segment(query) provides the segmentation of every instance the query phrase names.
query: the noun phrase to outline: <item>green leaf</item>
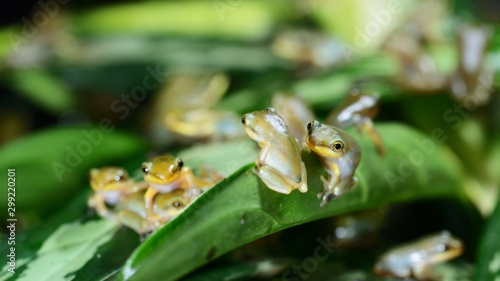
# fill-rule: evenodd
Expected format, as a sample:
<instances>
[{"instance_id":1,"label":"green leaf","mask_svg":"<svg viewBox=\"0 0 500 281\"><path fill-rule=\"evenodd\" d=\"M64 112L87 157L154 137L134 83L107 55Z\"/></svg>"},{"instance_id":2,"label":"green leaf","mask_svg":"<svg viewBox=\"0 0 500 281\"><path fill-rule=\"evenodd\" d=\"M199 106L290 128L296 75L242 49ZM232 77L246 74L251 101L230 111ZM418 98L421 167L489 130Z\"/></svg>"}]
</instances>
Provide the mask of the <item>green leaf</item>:
<instances>
[{"instance_id":1,"label":"green leaf","mask_svg":"<svg viewBox=\"0 0 500 281\"><path fill-rule=\"evenodd\" d=\"M51 129L37 133L10 143L0 149L0 181L7 184L7 169L15 169L16 188L15 197L16 217L29 216L37 216L49 213L62 206L70 198L79 191L90 168L105 163L109 163L145 151L146 145L142 140L132 135L115 132L108 133L97 128L89 127L85 128L61 128ZM7 192L2 192L0 196L0 207L7 211ZM9 214L2 212L0 216L4 218Z\"/></svg>"},{"instance_id":2,"label":"green leaf","mask_svg":"<svg viewBox=\"0 0 500 281\"><path fill-rule=\"evenodd\" d=\"M478 281L487 280L500 280L500 201L499 201L493 213L490 217L485 230L484 235L480 243L477 259L477 266L474 280Z\"/></svg>"},{"instance_id":3,"label":"green leaf","mask_svg":"<svg viewBox=\"0 0 500 281\"><path fill-rule=\"evenodd\" d=\"M37 253L35 259L29 261L26 268L18 280L62 280L67 275L80 268L89 260L93 257L98 247L110 240L117 229L119 225L109 220L98 220L83 223L75 222L62 225L45 241Z\"/></svg>"},{"instance_id":4,"label":"green leaf","mask_svg":"<svg viewBox=\"0 0 500 281\"><path fill-rule=\"evenodd\" d=\"M254 164L248 164L204 194L184 211L181 215L147 239L134 253L126 263L120 275L121 280L169 280L178 278L221 255L239 246L259 238L289 227L326 217L388 204L426 198L446 196L463 198L463 192L460 180L462 171L455 157L445 148L432 143L430 138L404 126L396 124L377 125L377 129L383 137L388 153L381 159L366 136L358 138L363 150L363 157L356 174L359 180L358 186L346 195L330 203L324 209L319 206L320 202L316 195L323 188L319 177L327 173L311 154L304 157L308 170L309 192L302 194L296 191L289 195L282 195L268 189L252 171ZM239 156L226 149L227 156L218 158L235 159ZM395 177L399 180L390 186L387 176ZM425 142L427 148L423 149L415 143L416 140Z\"/></svg>"},{"instance_id":5,"label":"green leaf","mask_svg":"<svg viewBox=\"0 0 500 281\"><path fill-rule=\"evenodd\" d=\"M8 82L15 89L38 105L50 112L56 114L61 113L75 105L75 99L71 92L63 85L62 81L59 80L46 71L34 69L15 69L7 75Z\"/></svg>"},{"instance_id":6,"label":"green leaf","mask_svg":"<svg viewBox=\"0 0 500 281\"><path fill-rule=\"evenodd\" d=\"M111 33L120 34L163 35L168 34L205 37L215 37L248 40L261 39L270 32L277 19L284 15L289 14L290 10L284 1L274 3L266 1L185 1L181 2L145 2L110 6L89 11L77 15L74 21L74 31L95 34Z\"/></svg>"}]
</instances>

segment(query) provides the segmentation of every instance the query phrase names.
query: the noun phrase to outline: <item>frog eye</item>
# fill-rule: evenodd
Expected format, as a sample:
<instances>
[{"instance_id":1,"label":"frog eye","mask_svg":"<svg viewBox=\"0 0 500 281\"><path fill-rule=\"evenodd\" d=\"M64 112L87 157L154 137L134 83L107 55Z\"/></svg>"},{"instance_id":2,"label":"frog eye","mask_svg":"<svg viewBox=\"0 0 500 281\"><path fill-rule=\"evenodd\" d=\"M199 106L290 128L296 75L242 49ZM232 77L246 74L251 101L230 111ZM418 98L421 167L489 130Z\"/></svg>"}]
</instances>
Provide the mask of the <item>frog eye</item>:
<instances>
[{"instance_id":1,"label":"frog eye","mask_svg":"<svg viewBox=\"0 0 500 281\"><path fill-rule=\"evenodd\" d=\"M184 164L182 160L183 159L177 158L177 164L179 168L182 168Z\"/></svg>"},{"instance_id":2,"label":"frog eye","mask_svg":"<svg viewBox=\"0 0 500 281\"><path fill-rule=\"evenodd\" d=\"M142 166L142 169L141 169L144 174L148 174L149 173L149 169L144 163Z\"/></svg>"},{"instance_id":3,"label":"frog eye","mask_svg":"<svg viewBox=\"0 0 500 281\"><path fill-rule=\"evenodd\" d=\"M312 127L312 122L309 122L307 125L307 130L310 131Z\"/></svg>"},{"instance_id":4,"label":"frog eye","mask_svg":"<svg viewBox=\"0 0 500 281\"><path fill-rule=\"evenodd\" d=\"M173 202L172 202L171 206L176 208L180 208L184 206L185 205L181 202L179 201L175 201Z\"/></svg>"},{"instance_id":5,"label":"frog eye","mask_svg":"<svg viewBox=\"0 0 500 281\"><path fill-rule=\"evenodd\" d=\"M115 177L114 178L115 181L121 181L125 180L125 176L123 172L124 171L118 171Z\"/></svg>"},{"instance_id":6,"label":"frog eye","mask_svg":"<svg viewBox=\"0 0 500 281\"><path fill-rule=\"evenodd\" d=\"M338 141L336 142L334 142L331 146L332 149L336 151L339 151L343 149L344 148L344 144L342 142Z\"/></svg>"},{"instance_id":7,"label":"frog eye","mask_svg":"<svg viewBox=\"0 0 500 281\"><path fill-rule=\"evenodd\" d=\"M246 123L246 119L244 115L243 118L241 120L243 125L247 124Z\"/></svg>"}]
</instances>

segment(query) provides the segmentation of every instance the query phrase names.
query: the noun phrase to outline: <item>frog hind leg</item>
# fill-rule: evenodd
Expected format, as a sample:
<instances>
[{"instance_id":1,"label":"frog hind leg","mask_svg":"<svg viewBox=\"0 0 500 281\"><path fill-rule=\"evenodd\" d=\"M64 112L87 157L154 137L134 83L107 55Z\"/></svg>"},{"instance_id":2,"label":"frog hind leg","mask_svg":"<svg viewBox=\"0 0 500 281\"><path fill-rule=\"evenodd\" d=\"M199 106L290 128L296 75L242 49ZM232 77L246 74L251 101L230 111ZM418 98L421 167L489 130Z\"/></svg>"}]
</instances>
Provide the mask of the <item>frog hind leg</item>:
<instances>
[{"instance_id":1,"label":"frog hind leg","mask_svg":"<svg viewBox=\"0 0 500 281\"><path fill-rule=\"evenodd\" d=\"M103 218L109 218L113 219L114 218L114 214L110 211L106 205L104 197L100 194L95 194L89 199L88 204L89 208L90 208L94 209L99 216Z\"/></svg>"},{"instance_id":2,"label":"frog hind leg","mask_svg":"<svg viewBox=\"0 0 500 281\"><path fill-rule=\"evenodd\" d=\"M411 270L411 275L417 280L421 281L440 280L435 274L432 274L432 272L430 272L428 267L424 265L420 265L422 266L414 266Z\"/></svg>"},{"instance_id":3,"label":"frog hind leg","mask_svg":"<svg viewBox=\"0 0 500 281\"><path fill-rule=\"evenodd\" d=\"M357 130L361 135L362 130L366 132L374 144L378 152L381 156L385 154L385 148L382 142L382 140L380 136L377 132L374 127L374 125L371 119L367 117L362 117L358 115L354 120L354 122L355 126Z\"/></svg>"},{"instance_id":4,"label":"frog hind leg","mask_svg":"<svg viewBox=\"0 0 500 281\"><path fill-rule=\"evenodd\" d=\"M357 185L358 181L357 177L354 176L346 185L342 187L338 186L335 187L333 193L335 197L338 197L346 193L352 189Z\"/></svg>"},{"instance_id":5,"label":"frog hind leg","mask_svg":"<svg viewBox=\"0 0 500 281\"><path fill-rule=\"evenodd\" d=\"M307 175L307 171L305 165L303 161L301 161L301 177L302 181L298 188L301 193L306 193L308 190Z\"/></svg>"},{"instance_id":6,"label":"frog hind leg","mask_svg":"<svg viewBox=\"0 0 500 281\"><path fill-rule=\"evenodd\" d=\"M151 228L149 227L149 223L142 217L136 213L132 211L128 210L122 210L116 216L119 223L123 225L132 229L142 236L142 235L151 233Z\"/></svg>"},{"instance_id":7,"label":"frog hind leg","mask_svg":"<svg viewBox=\"0 0 500 281\"><path fill-rule=\"evenodd\" d=\"M293 189L293 187L296 183L283 177L277 170L271 167L267 166L263 166L259 167L255 167L254 171L261 179L266 185L270 189L279 193L286 194L290 194Z\"/></svg>"}]
</instances>

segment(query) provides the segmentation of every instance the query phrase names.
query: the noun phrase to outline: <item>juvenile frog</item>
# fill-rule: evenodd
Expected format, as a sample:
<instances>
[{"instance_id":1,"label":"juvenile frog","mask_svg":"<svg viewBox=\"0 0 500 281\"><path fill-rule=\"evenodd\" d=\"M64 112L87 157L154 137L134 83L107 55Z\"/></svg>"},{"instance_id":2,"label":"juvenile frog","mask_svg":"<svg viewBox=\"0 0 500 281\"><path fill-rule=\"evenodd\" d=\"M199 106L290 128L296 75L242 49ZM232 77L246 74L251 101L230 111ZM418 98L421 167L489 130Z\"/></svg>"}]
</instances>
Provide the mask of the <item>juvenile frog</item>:
<instances>
[{"instance_id":1,"label":"juvenile frog","mask_svg":"<svg viewBox=\"0 0 500 281\"><path fill-rule=\"evenodd\" d=\"M361 159L361 148L355 139L346 132L336 127L322 124L317 121L312 121L307 126L308 134L306 138L306 143L310 149L318 155L323 165L330 176L327 181L322 175L321 179L324 184L324 190L317 196L322 199L321 206L325 206L330 200L342 195L357 185L357 178L353 175Z\"/></svg>"},{"instance_id":2,"label":"juvenile frog","mask_svg":"<svg viewBox=\"0 0 500 281\"><path fill-rule=\"evenodd\" d=\"M95 209L98 214L102 217L112 217L113 213L108 206L115 206L125 197L130 194L138 192L148 187L144 182L136 182L130 178L126 170L118 167L103 167L101 168L92 168L89 174L90 183L94 192L88 200L88 206Z\"/></svg>"},{"instance_id":3,"label":"juvenile frog","mask_svg":"<svg viewBox=\"0 0 500 281\"><path fill-rule=\"evenodd\" d=\"M406 90L423 94L430 94L435 93L444 89L446 85L446 77L440 71L434 59L425 52L417 35L410 32L411 28L402 28L391 35L385 43L383 49L388 52L391 56L395 57L400 66L400 70L396 77L396 81L400 86Z\"/></svg>"},{"instance_id":4,"label":"juvenile frog","mask_svg":"<svg viewBox=\"0 0 500 281\"><path fill-rule=\"evenodd\" d=\"M268 108L264 110L248 113L243 116L242 121L245 130L249 137L256 141L261 149L262 149L256 161L256 166L254 171L270 189L283 194L290 194L295 188L302 192L307 192L307 174L305 166L301 159L300 149L295 139L284 121L278 114L274 108Z\"/></svg>"},{"instance_id":5,"label":"juvenile frog","mask_svg":"<svg viewBox=\"0 0 500 281\"><path fill-rule=\"evenodd\" d=\"M199 195L201 189L206 189L214 185L219 181L215 181L216 177L208 177L198 178L189 167L185 167L183 162L180 158L169 155L162 156L157 156L150 161L142 163L142 170L144 179L149 185L149 186L144 196L144 200L147 212L147 217L152 220L153 214L153 198L159 193L169 193L175 190L180 189L185 192L185 196L191 200Z\"/></svg>"},{"instance_id":6,"label":"juvenile frog","mask_svg":"<svg viewBox=\"0 0 500 281\"><path fill-rule=\"evenodd\" d=\"M484 27L468 26L461 30L458 42L459 43L460 57L459 64L455 73L450 80L450 93L455 100L463 104L469 99L473 99L476 101L480 101L480 105L484 104L489 100L491 89L493 82L493 73L485 68L485 58L487 49L491 39L491 31Z\"/></svg>"},{"instance_id":7,"label":"juvenile frog","mask_svg":"<svg viewBox=\"0 0 500 281\"><path fill-rule=\"evenodd\" d=\"M220 72L215 74L199 75L188 74L173 76L170 81L167 87L162 93L162 99L160 102L165 105L163 122L166 128L171 131L183 136L196 139L226 139L238 137L244 134L239 123L239 118L237 114L231 111L217 110L213 108L225 93L229 85L229 78Z\"/></svg>"},{"instance_id":8,"label":"juvenile frog","mask_svg":"<svg viewBox=\"0 0 500 281\"><path fill-rule=\"evenodd\" d=\"M391 249L380 257L374 268L375 274L379 276L389 276L403 278L415 278L418 280L429 280L433 277L429 269L430 265L441 263L452 259L460 255L464 249L461 241L454 237L447 231L442 232L424 237L418 240L410 242L401 246Z\"/></svg>"},{"instance_id":9,"label":"juvenile frog","mask_svg":"<svg viewBox=\"0 0 500 281\"><path fill-rule=\"evenodd\" d=\"M342 51L342 41L319 33L308 30L288 30L280 34L274 39L271 47L273 51L277 56L297 62L306 67L313 67L321 69L328 69L345 64L348 61Z\"/></svg>"},{"instance_id":10,"label":"juvenile frog","mask_svg":"<svg viewBox=\"0 0 500 281\"><path fill-rule=\"evenodd\" d=\"M134 230L143 237L157 229L180 214L191 201L183 195L185 195L183 190L176 190L169 193L159 194L155 197L153 205L153 216L149 222L147 218L147 211L144 204L144 196L145 192L138 192L124 198L116 207L117 219L120 223Z\"/></svg>"},{"instance_id":11,"label":"juvenile frog","mask_svg":"<svg viewBox=\"0 0 500 281\"><path fill-rule=\"evenodd\" d=\"M346 128L354 125L359 134L363 128L364 129L375 145L380 155L384 155L385 151L380 135L375 130L372 120L378 115L379 109L379 96L375 95L362 94L359 90L353 88L350 92L344 102L330 113L326 119L326 124L332 125L341 128Z\"/></svg>"}]
</instances>

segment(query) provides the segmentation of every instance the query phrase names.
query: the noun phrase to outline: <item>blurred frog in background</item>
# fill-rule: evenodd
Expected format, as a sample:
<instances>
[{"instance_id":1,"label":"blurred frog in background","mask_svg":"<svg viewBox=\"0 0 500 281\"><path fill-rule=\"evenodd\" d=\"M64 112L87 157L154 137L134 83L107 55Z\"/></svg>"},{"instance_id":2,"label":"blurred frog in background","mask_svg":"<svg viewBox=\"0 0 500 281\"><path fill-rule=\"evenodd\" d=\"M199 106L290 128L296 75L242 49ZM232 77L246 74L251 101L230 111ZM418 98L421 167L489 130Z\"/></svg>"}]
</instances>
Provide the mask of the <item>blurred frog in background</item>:
<instances>
[{"instance_id":1,"label":"blurred frog in background","mask_svg":"<svg viewBox=\"0 0 500 281\"><path fill-rule=\"evenodd\" d=\"M126 170L119 167L104 167L100 168L95 168L90 170L89 175L90 183L93 190L93 193L88 200L88 207L95 209L99 216L103 217L112 218L114 217L114 212L109 208L117 205L128 196L139 192L146 189L149 186L144 182L137 182L130 178Z\"/></svg>"},{"instance_id":2,"label":"blurred frog in background","mask_svg":"<svg viewBox=\"0 0 500 281\"><path fill-rule=\"evenodd\" d=\"M221 140L244 136L244 132L241 128L240 119L237 114L231 111L218 110L213 108L225 93L229 86L229 78L225 75L220 73L202 75L188 74L183 74L172 76L167 84L160 94L162 96L160 100L163 107L163 124L169 130L181 136L198 140Z\"/></svg>"},{"instance_id":3,"label":"blurred frog in background","mask_svg":"<svg viewBox=\"0 0 500 281\"><path fill-rule=\"evenodd\" d=\"M488 46L491 39L491 34L490 30L482 26L465 26L460 31L458 41L460 56L459 64L456 71L450 79L449 91L452 97L458 102L465 106L468 99L472 99L476 105L484 105L489 99L493 84L493 72L485 68L485 57Z\"/></svg>"},{"instance_id":4,"label":"blurred frog in background","mask_svg":"<svg viewBox=\"0 0 500 281\"><path fill-rule=\"evenodd\" d=\"M271 48L277 56L294 61L305 67L311 67L321 69L329 69L333 67L339 66L349 62L349 58L345 56L345 48L342 41L323 35L316 31L299 29L300 30L287 30L280 33L273 40Z\"/></svg>"},{"instance_id":5,"label":"blurred frog in background","mask_svg":"<svg viewBox=\"0 0 500 281\"><path fill-rule=\"evenodd\" d=\"M334 225L334 238L341 248L350 249L365 249L377 245L380 241L380 230L385 224L387 215L389 212L389 208L379 208L365 211L361 211L338 216L332 218Z\"/></svg>"},{"instance_id":6,"label":"blurred frog in background","mask_svg":"<svg viewBox=\"0 0 500 281\"><path fill-rule=\"evenodd\" d=\"M286 124L297 141L299 145L301 150L309 150L305 142L305 139L307 135L307 124L315 119L314 114L312 110L300 97L292 95L288 95L279 93L274 95L272 101L272 107L276 109L277 113L282 117Z\"/></svg>"},{"instance_id":7,"label":"blurred frog in background","mask_svg":"<svg viewBox=\"0 0 500 281\"><path fill-rule=\"evenodd\" d=\"M405 90L420 93L429 94L433 94L445 88L446 86L446 78L444 74L440 72L433 58L424 52L420 44L413 35L403 31L400 31L389 37L384 46L384 50L396 58L400 66L400 70L396 78L396 82Z\"/></svg>"},{"instance_id":8,"label":"blurred frog in background","mask_svg":"<svg viewBox=\"0 0 500 281\"><path fill-rule=\"evenodd\" d=\"M372 121L378 114L380 108L379 101L379 96L375 94L368 94L362 93L357 89L352 89L346 98L342 103L329 113L326 119L326 124L332 125L344 129L353 125L361 135L362 129L365 130L368 135L371 139L380 155L384 155L385 151L380 135L376 131Z\"/></svg>"},{"instance_id":9,"label":"blurred frog in background","mask_svg":"<svg viewBox=\"0 0 500 281\"><path fill-rule=\"evenodd\" d=\"M344 194L356 186L357 178L353 175L361 159L361 149L357 141L351 135L337 127L323 124L317 121L312 121L307 126L308 134L306 138L306 143L310 149L318 155L324 167L330 176L327 180L321 175L321 180L324 185L324 190L317 196L322 200L321 205L323 207L331 200Z\"/></svg>"},{"instance_id":10,"label":"blurred frog in background","mask_svg":"<svg viewBox=\"0 0 500 281\"><path fill-rule=\"evenodd\" d=\"M306 167L301 158L301 154L298 143L285 122L274 108L268 108L263 110L251 112L244 115L242 119L243 126L249 137L256 141L261 149L259 156L255 162L256 166L254 171L270 189L283 194L290 194L295 188L304 193L308 191Z\"/></svg>"},{"instance_id":11,"label":"blurred frog in background","mask_svg":"<svg viewBox=\"0 0 500 281\"><path fill-rule=\"evenodd\" d=\"M405 22L388 37L382 47L382 50L395 58L400 66L400 70L396 78L396 82L405 90L423 94L434 94L446 88L447 80L445 74L440 71L436 62L426 51L426 45L443 43L444 39L442 28L448 10L444 1L439 1L425 0L419 2L413 11L406 18Z\"/></svg>"},{"instance_id":12,"label":"blurred frog in background","mask_svg":"<svg viewBox=\"0 0 500 281\"><path fill-rule=\"evenodd\" d=\"M436 264L445 262L461 255L463 251L463 245L461 241L453 236L447 230L440 233L429 235L415 241L409 242L403 245L390 249L380 257L374 268L375 274L379 276L387 276L401 278L414 278L418 280L435 280L436 278L430 271L430 266Z\"/></svg>"}]
</instances>

